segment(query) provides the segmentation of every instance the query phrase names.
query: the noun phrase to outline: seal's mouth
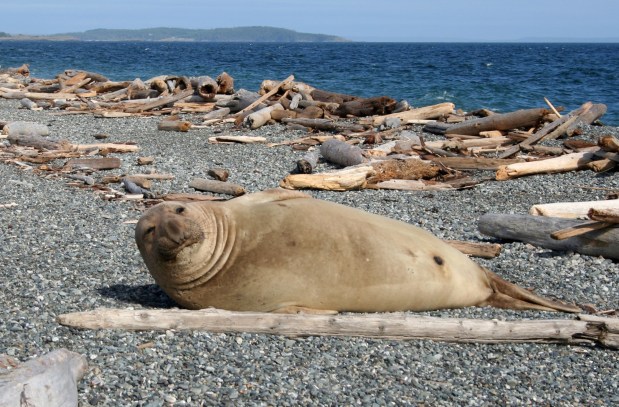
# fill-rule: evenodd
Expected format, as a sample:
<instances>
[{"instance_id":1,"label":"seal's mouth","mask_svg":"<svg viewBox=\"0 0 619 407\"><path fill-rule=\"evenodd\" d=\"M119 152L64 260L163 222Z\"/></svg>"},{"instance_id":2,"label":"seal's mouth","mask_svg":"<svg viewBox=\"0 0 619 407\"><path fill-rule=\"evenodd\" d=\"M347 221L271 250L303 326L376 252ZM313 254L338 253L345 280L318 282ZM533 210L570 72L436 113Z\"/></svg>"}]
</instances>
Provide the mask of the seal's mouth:
<instances>
[{"instance_id":1,"label":"seal's mouth","mask_svg":"<svg viewBox=\"0 0 619 407\"><path fill-rule=\"evenodd\" d=\"M204 238L203 231L198 225L183 218L171 219L164 223L159 231L159 235L157 239L157 251L159 255L163 260L170 261L175 260L178 255L182 250L203 240Z\"/></svg>"}]
</instances>

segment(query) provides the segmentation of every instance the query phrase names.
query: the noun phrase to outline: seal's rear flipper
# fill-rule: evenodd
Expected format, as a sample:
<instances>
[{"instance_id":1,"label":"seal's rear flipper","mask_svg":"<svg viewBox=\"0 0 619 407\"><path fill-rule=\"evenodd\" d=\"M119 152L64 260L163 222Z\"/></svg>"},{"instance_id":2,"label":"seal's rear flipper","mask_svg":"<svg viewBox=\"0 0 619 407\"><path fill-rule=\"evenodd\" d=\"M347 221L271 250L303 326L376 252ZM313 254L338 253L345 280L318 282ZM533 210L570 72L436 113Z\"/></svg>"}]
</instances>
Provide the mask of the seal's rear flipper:
<instances>
[{"instance_id":1,"label":"seal's rear flipper","mask_svg":"<svg viewBox=\"0 0 619 407\"><path fill-rule=\"evenodd\" d=\"M493 294L481 305L488 305L500 308L519 309L523 310L532 309L550 311L559 311L571 313L577 313L582 311L579 307L557 301L546 299L503 279L494 273L484 268L489 280L490 285L493 290Z\"/></svg>"},{"instance_id":2,"label":"seal's rear flipper","mask_svg":"<svg viewBox=\"0 0 619 407\"><path fill-rule=\"evenodd\" d=\"M291 199L306 198L310 198L312 197L300 191L288 190L281 188L274 188L272 189L268 189L263 191L245 195L232 199L231 202L245 203L250 204L255 204L288 200Z\"/></svg>"}]
</instances>

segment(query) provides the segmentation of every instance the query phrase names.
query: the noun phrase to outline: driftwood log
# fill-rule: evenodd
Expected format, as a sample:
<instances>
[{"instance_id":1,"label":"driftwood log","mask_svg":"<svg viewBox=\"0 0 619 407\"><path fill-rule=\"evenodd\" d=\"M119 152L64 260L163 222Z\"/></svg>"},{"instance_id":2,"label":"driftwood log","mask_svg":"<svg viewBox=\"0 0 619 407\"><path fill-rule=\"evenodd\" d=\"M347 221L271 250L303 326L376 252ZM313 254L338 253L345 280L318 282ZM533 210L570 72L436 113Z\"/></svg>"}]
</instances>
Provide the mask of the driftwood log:
<instances>
[{"instance_id":1,"label":"driftwood log","mask_svg":"<svg viewBox=\"0 0 619 407\"><path fill-rule=\"evenodd\" d=\"M595 154L591 152L577 152L549 159L512 164L500 167L496 173L496 180L506 180L529 175L540 174L547 174L573 171L582 169L586 169L588 164L596 159Z\"/></svg>"},{"instance_id":2,"label":"driftwood log","mask_svg":"<svg viewBox=\"0 0 619 407\"><path fill-rule=\"evenodd\" d=\"M101 309L92 311L58 315L58 322L63 325L84 329L168 330L206 330L212 332L246 332L292 336L346 336L401 340L417 339L466 343L507 343L520 342L565 344L591 346L597 345L614 349L619 348L619 318L609 318L585 315L579 315L577 320L565 319L518 320L508 321L429 317L398 313L331 315L299 314L283 314L248 312L234 312L212 309L194 311L186 310L126 310Z\"/></svg>"},{"instance_id":3,"label":"driftwood log","mask_svg":"<svg viewBox=\"0 0 619 407\"><path fill-rule=\"evenodd\" d=\"M374 168L369 166L357 166L331 172L311 174L291 174L285 177L280 183L280 187L287 189L315 189L320 190L343 191L362 189L366 186L368 176L375 173Z\"/></svg>"},{"instance_id":4,"label":"driftwood log","mask_svg":"<svg viewBox=\"0 0 619 407\"><path fill-rule=\"evenodd\" d=\"M6 407L55 406L78 407L77 383L86 373L88 366L85 357L65 349L59 349L34 359L25 362L13 369L5 372L2 367L8 359L0 354L0 406Z\"/></svg>"},{"instance_id":5,"label":"driftwood log","mask_svg":"<svg viewBox=\"0 0 619 407\"><path fill-rule=\"evenodd\" d=\"M303 157L296 162L296 167L297 173L302 174L311 174L316 166L318 162L319 156L318 152L314 150L315 151L310 151L306 153Z\"/></svg>"},{"instance_id":6,"label":"driftwood log","mask_svg":"<svg viewBox=\"0 0 619 407\"><path fill-rule=\"evenodd\" d=\"M542 108L536 108L534 109L528 109L502 114L495 114L482 118L467 120L449 127L444 134L478 135L480 132L494 130L508 130L523 127L536 127L548 111Z\"/></svg>"},{"instance_id":7,"label":"driftwood log","mask_svg":"<svg viewBox=\"0 0 619 407\"><path fill-rule=\"evenodd\" d=\"M320 152L326 161L345 167L357 165L362 163L366 160L363 156L361 148L336 139L330 139L323 143L320 148Z\"/></svg>"},{"instance_id":8,"label":"driftwood log","mask_svg":"<svg viewBox=\"0 0 619 407\"><path fill-rule=\"evenodd\" d=\"M613 226L576 236L563 240L555 240L550 236L554 232L580 225L584 222L578 220L528 215L508 214L485 214L478 220L478 227L481 233L502 239L521 241L545 248L560 251L570 251L592 256L601 256L619 261L619 226Z\"/></svg>"},{"instance_id":9,"label":"driftwood log","mask_svg":"<svg viewBox=\"0 0 619 407\"><path fill-rule=\"evenodd\" d=\"M388 118L398 118L405 123L411 120L418 120L435 119L446 116L455 110L455 105L450 102L427 106L408 110L401 112L378 116L373 118L373 125L378 126L384 123Z\"/></svg>"},{"instance_id":10,"label":"driftwood log","mask_svg":"<svg viewBox=\"0 0 619 407\"><path fill-rule=\"evenodd\" d=\"M592 209L599 210L619 210L619 199L612 200L589 201L571 202L558 202L546 204L540 204L534 205L529 209L529 214L533 215L564 218L581 219L586 219L590 210Z\"/></svg>"},{"instance_id":11,"label":"driftwood log","mask_svg":"<svg viewBox=\"0 0 619 407\"><path fill-rule=\"evenodd\" d=\"M237 196L243 195L245 191L243 187L239 185L231 183L214 180L196 178L189 183L189 187L193 188L200 191L224 194L228 195Z\"/></svg>"}]
</instances>

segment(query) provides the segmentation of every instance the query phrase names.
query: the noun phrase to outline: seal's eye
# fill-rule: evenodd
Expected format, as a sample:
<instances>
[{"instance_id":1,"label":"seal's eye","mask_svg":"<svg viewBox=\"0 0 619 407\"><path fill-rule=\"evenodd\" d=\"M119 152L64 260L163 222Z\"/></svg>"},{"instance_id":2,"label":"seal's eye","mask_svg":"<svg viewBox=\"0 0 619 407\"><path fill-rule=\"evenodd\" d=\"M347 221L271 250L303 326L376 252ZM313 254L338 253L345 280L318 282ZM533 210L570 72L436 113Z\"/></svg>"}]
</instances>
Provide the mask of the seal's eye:
<instances>
[{"instance_id":1,"label":"seal's eye","mask_svg":"<svg viewBox=\"0 0 619 407\"><path fill-rule=\"evenodd\" d=\"M175 211L177 215L178 214L182 214L185 210L185 208L183 207L177 207Z\"/></svg>"},{"instance_id":2,"label":"seal's eye","mask_svg":"<svg viewBox=\"0 0 619 407\"><path fill-rule=\"evenodd\" d=\"M155 226L152 226L145 230L144 235L145 237L151 234L155 231Z\"/></svg>"}]
</instances>

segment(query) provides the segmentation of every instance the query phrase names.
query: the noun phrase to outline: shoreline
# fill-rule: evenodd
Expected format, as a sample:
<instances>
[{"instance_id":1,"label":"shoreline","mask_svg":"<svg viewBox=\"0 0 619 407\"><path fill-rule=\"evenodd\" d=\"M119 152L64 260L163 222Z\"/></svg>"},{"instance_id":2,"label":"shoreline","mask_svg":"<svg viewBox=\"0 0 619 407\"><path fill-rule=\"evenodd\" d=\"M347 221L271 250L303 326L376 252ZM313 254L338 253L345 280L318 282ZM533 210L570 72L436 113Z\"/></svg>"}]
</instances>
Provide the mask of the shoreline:
<instances>
[{"instance_id":1,"label":"shoreline","mask_svg":"<svg viewBox=\"0 0 619 407\"><path fill-rule=\"evenodd\" d=\"M291 338L252 334L211 334L204 332L142 332L73 330L56 324L55 317L61 313L99 308L167 308L174 306L156 286L144 266L133 241L133 223L141 213L134 202L105 201L91 190L67 186L63 178L37 176L14 165L0 163L0 204L14 202L18 206L0 209L0 247L4 266L0 272L5 285L0 302L7 315L0 323L0 349L21 361L61 347L86 355L90 368L78 387L81 405L159 405L176 399L176 405L213 405L372 404L429 404L433 405L492 404L619 404L614 376L619 362L619 352L596 348L523 343L501 345L379 340L326 337ZM208 137L232 132L230 124L178 133L157 131L158 117L96 118L91 115L64 115L18 109L18 100L0 100L0 120L25 120L49 124L52 138L64 138L73 143L93 143L95 134L106 133L110 142L135 142L141 149L138 153L112 154L122 160L122 168L108 173L143 171L136 165L137 156L154 156L156 172L175 174L175 180L158 182L153 187L163 192L195 192L187 185L193 177L205 177L208 169L215 166L229 169L230 181L244 186L249 193L276 186L304 153L285 146L269 148L263 145L208 144ZM604 199L608 191L590 188L619 189L617 172L602 174L582 171L562 174L532 176L503 182L490 181L462 191L404 191L370 190L339 192L307 191L313 196L402 220L429 230L440 238L474 241L494 241L478 233L475 221L486 212L526 213L531 205L548 202ZM604 309L618 309L619 264L606 259L551 251L516 242L502 243L504 249L498 258L475 260L507 279L539 293ZM504 320L564 317L555 313L477 308L425 312L418 315ZM300 137L304 134L275 123L256 130L244 130L239 134L266 137L272 142ZM602 134L619 134L619 127L587 127L582 138L589 139Z\"/></svg>"}]
</instances>

